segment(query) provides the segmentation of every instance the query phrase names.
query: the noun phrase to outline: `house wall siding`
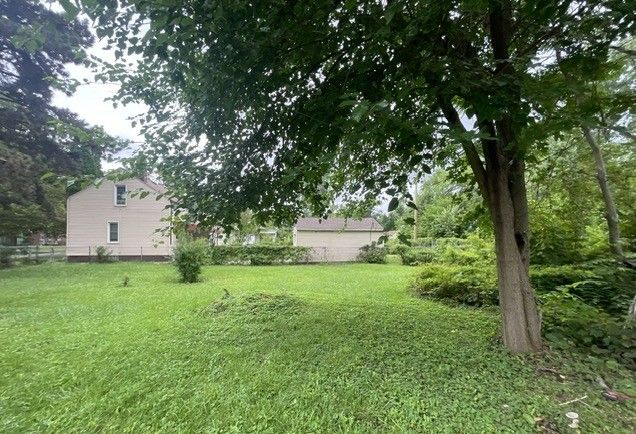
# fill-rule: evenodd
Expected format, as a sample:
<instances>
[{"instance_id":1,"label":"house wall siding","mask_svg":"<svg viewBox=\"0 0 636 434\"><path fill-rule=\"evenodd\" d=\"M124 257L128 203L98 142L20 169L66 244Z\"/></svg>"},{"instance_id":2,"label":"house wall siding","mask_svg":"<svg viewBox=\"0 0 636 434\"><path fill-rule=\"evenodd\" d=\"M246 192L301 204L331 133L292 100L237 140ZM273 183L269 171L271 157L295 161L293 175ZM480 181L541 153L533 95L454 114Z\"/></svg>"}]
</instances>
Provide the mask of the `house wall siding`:
<instances>
[{"instance_id":1,"label":"house wall siding","mask_svg":"<svg viewBox=\"0 0 636 434\"><path fill-rule=\"evenodd\" d=\"M313 250L312 261L340 262L355 261L358 255L360 247L370 244L372 242L377 242L383 232L359 231L319 231L295 230L295 245L312 247Z\"/></svg>"},{"instance_id":2,"label":"house wall siding","mask_svg":"<svg viewBox=\"0 0 636 434\"><path fill-rule=\"evenodd\" d=\"M67 204L67 256L86 256L95 254L96 246L106 246L114 256L142 256L154 257L167 256L171 254L170 236L166 233L155 233L155 229L166 229L170 223L161 219L170 217L169 202L167 196L156 200L158 194L139 179L129 179L119 182L105 181L98 186L91 186L69 197ZM129 195L126 206L115 206L115 184L125 184ZM109 243L107 236L107 222L119 222L119 243ZM149 191L149 195L142 199L138 196L130 197L131 192Z\"/></svg>"}]
</instances>

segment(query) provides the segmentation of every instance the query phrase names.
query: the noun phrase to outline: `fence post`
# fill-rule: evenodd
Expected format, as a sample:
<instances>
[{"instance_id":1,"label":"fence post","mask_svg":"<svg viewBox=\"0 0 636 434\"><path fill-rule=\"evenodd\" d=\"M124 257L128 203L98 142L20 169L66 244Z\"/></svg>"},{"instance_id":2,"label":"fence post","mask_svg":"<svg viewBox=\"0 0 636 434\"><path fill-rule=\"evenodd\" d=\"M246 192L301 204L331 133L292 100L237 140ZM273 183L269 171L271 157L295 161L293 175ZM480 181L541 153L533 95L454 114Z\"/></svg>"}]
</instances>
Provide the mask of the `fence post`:
<instances>
[{"instance_id":1,"label":"fence post","mask_svg":"<svg viewBox=\"0 0 636 434\"><path fill-rule=\"evenodd\" d=\"M140 260L143 261L143 246L140 246Z\"/></svg>"},{"instance_id":2,"label":"fence post","mask_svg":"<svg viewBox=\"0 0 636 434\"><path fill-rule=\"evenodd\" d=\"M92 262L91 251L91 246L88 246L88 261L89 263Z\"/></svg>"},{"instance_id":3,"label":"fence post","mask_svg":"<svg viewBox=\"0 0 636 434\"><path fill-rule=\"evenodd\" d=\"M39 261L39 246L40 245L36 244L35 249L35 262L38 263Z\"/></svg>"}]
</instances>

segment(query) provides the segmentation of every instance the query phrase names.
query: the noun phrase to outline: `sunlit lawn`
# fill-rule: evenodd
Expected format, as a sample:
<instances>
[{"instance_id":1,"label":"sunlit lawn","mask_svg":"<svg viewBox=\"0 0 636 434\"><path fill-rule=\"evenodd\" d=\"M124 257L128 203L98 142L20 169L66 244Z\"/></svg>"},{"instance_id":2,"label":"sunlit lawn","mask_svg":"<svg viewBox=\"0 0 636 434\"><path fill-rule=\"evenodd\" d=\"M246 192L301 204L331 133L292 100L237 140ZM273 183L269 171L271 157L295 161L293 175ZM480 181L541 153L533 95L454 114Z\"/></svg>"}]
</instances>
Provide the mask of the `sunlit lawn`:
<instances>
[{"instance_id":1,"label":"sunlit lawn","mask_svg":"<svg viewBox=\"0 0 636 434\"><path fill-rule=\"evenodd\" d=\"M0 432L298 432L476 432L534 432L535 417L543 417L565 432L565 411L579 411L583 432L630 432L635 405L604 402L598 387L578 377L562 381L537 371L532 363L507 354L496 341L498 316L493 312L450 307L412 297L405 286L415 269L398 265L330 265L251 267L205 267L202 283L180 284L170 264L119 263L115 264L53 264L0 270ZM560 407L559 402L588 394L585 402ZM130 286L123 287L124 276L130 277Z\"/></svg>"}]
</instances>

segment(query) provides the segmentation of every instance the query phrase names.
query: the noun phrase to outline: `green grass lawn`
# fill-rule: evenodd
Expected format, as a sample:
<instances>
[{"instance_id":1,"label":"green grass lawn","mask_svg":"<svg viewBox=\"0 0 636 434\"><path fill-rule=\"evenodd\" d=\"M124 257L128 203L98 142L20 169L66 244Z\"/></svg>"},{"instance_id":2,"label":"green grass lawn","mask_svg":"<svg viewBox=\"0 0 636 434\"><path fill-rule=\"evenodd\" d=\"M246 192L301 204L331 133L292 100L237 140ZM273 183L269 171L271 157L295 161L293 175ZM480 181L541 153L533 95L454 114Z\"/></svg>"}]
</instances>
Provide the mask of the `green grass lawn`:
<instances>
[{"instance_id":1,"label":"green grass lawn","mask_svg":"<svg viewBox=\"0 0 636 434\"><path fill-rule=\"evenodd\" d=\"M205 267L202 283L179 284L174 269L168 264L119 263L115 264L51 264L0 270L0 432L271 432L363 432L534 432L535 417L542 417L567 433L565 413L573 409L581 415L582 432L629 432L634 422L634 403L620 404L603 401L599 387L576 375L563 380L535 369L542 360L510 356L496 341L498 317L492 312L451 307L413 297L405 287L415 269L397 265L334 265L245 267L233 266ZM558 402L589 395L585 401L561 407ZM130 276L130 286L122 287L123 276ZM628 377L617 385L629 389ZM231 296L223 298L225 288Z\"/></svg>"}]
</instances>

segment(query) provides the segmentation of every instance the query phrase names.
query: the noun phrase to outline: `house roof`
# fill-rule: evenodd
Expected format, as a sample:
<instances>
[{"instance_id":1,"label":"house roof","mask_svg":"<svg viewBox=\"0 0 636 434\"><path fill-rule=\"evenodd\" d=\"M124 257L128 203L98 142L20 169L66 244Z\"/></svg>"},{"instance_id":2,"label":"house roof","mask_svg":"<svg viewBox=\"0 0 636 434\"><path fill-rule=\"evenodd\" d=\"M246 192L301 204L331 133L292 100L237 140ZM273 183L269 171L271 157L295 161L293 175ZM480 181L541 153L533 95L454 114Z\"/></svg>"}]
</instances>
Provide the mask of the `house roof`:
<instances>
[{"instance_id":1,"label":"house roof","mask_svg":"<svg viewBox=\"0 0 636 434\"><path fill-rule=\"evenodd\" d=\"M149 178L147 177L143 177L145 178L139 178L144 184L158 193L164 194L167 192L167 188L163 185L153 181Z\"/></svg>"},{"instance_id":2,"label":"house roof","mask_svg":"<svg viewBox=\"0 0 636 434\"><path fill-rule=\"evenodd\" d=\"M120 183L118 182L124 183L133 179L137 179L141 182L151 190L157 193L162 194L167 193L167 188L163 185L153 181L147 177L137 177L139 178L132 177L134 178L129 178L116 181L110 180L105 181L111 181L115 183ZM68 198L72 197L89 189L93 185L91 184L72 194L68 196Z\"/></svg>"},{"instance_id":3,"label":"house roof","mask_svg":"<svg viewBox=\"0 0 636 434\"><path fill-rule=\"evenodd\" d=\"M295 226L297 230L304 231L360 231L383 232L384 230L381 224L377 222L374 218L368 217L360 219L336 217L329 217L325 219L314 217L305 217L299 219Z\"/></svg>"}]
</instances>

